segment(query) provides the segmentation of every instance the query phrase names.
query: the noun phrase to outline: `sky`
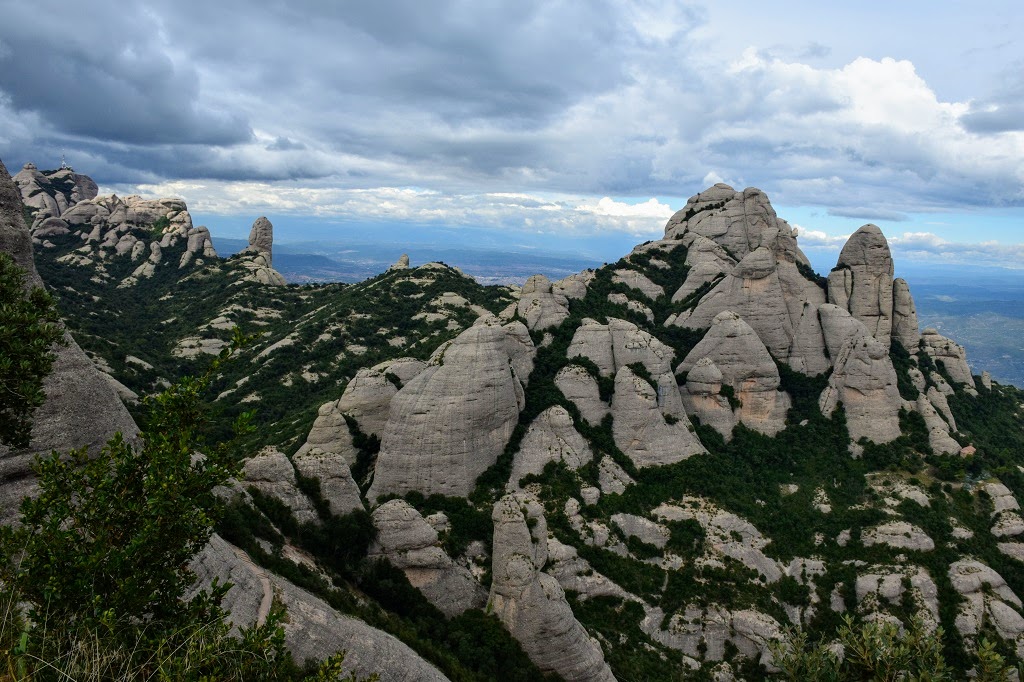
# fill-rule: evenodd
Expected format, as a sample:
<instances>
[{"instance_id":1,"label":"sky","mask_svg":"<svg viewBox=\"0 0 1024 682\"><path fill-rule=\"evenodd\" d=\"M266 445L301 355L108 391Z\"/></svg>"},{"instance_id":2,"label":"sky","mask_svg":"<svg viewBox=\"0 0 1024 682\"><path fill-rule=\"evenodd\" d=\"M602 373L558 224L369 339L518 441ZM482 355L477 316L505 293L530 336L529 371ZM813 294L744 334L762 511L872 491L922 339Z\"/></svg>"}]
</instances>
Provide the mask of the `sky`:
<instances>
[{"instance_id":1,"label":"sky","mask_svg":"<svg viewBox=\"0 0 1024 682\"><path fill-rule=\"evenodd\" d=\"M799 244L814 260L834 258L846 237L867 221L883 227L896 257L919 262L968 263L1024 268L1024 10L1018 2L813 2L613 0L379 0L364 2L158 0L61 4L0 0L0 157L13 172L28 160L45 169L58 166L62 150L73 167L96 178L104 192L183 197L214 233L244 237L242 225L265 213L283 235L300 240L310 224L328 235L333 224L392 239L411 229L518 244L565 249L657 238L688 197L717 182L765 190L779 214L800 230Z\"/></svg>"}]
</instances>

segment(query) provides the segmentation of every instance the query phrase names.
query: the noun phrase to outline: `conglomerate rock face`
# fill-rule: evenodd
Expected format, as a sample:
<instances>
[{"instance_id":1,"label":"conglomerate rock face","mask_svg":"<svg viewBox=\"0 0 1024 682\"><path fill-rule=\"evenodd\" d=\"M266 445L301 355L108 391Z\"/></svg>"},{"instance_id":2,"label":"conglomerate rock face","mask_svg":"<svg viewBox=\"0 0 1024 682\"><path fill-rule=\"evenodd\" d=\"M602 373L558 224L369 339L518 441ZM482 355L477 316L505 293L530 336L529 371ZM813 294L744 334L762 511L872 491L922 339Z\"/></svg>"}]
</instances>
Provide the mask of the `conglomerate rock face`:
<instances>
[{"instance_id":1,"label":"conglomerate rock face","mask_svg":"<svg viewBox=\"0 0 1024 682\"><path fill-rule=\"evenodd\" d=\"M513 332L500 325L496 317L474 325L435 352L428 367L403 386L391 400L388 419L384 427L374 481L368 495L370 501L387 494L402 494L415 490L427 495L436 493L465 496L471 491L478 476L497 459L512 433L524 402L523 378L517 375L509 349L518 347L508 339Z\"/></svg>"},{"instance_id":2,"label":"conglomerate rock face","mask_svg":"<svg viewBox=\"0 0 1024 682\"><path fill-rule=\"evenodd\" d=\"M65 333L66 345L53 347L56 358L51 372L44 381L43 387L47 397L46 402L33 413L32 439L26 448L16 450L0 445L0 511L5 522L15 517L21 499L36 489L31 465L35 457L85 447L95 454L118 431L133 442L139 430L111 384L89 359L70 335ZM0 161L0 251L11 255L15 263L26 270L28 286L43 286L35 267L30 234L24 223L20 193Z\"/></svg>"},{"instance_id":3,"label":"conglomerate rock face","mask_svg":"<svg viewBox=\"0 0 1024 682\"><path fill-rule=\"evenodd\" d=\"M678 239L692 249L691 272L673 299L681 301L700 292L702 287L711 287L692 307L671 316L665 323L692 329L707 329L719 313L730 311L739 315L752 327L774 358L787 363L796 370L813 375L824 372L830 364L824 354L822 335L815 313L818 305L825 302L825 293L819 285L805 276L800 270L809 270L809 262L797 245L795 232L785 221L778 218L764 193L754 187L739 192L724 184L720 184L691 198L685 207L671 218L666 227L666 238Z\"/></svg>"},{"instance_id":4,"label":"conglomerate rock face","mask_svg":"<svg viewBox=\"0 0 1024 682\"><path fill-rule=\"evenodd\" d=\"M442 682L449 679L398 639L353 617L342 614L311 593L256 565L246 553L215 535L204 549L194 558L190 567L197 577L195 591L203 589L216 579L222 584L229 582L233 584L222 603L236 627L251 627L264 621L276 598L285 608L288 615L283 624L286 646L300 664L310 661L319 661L340 651L346 651L343 667L345 673L354 673L361 679L377 673L381 682Z\"/></svg>"},{"instance_id":5,"label":"conglomerate rock face","mask_svg":"<svg viewBox=\"0 0 1024 682\"><path fill-rule=\"evenodd\" d=\"M489 607L519 642L529 657L541 670L555 672L567 681L586 681L611 682L615 679L605 661L600 647L576 619L557 580L541 570L548 561L547 526L542 507L536 498L526 493L515 493L504 497L496 503L493 511L494 533L493 575Z\"/></svg>"},{"instance_id":6,"label":"conglomerate rock face","mask_svg":"<svg viewBox=\"0 0 1024 682\"><path fill-rule=\"evenodd\" d=\"M876 443L886 443L900 437L899 411L904 405L897 386L897 376L890 357L888 344L877 340L860 321L853 319L840 307L833 311L832 324L826 324L826 338L840 337L847 340L833 343L840 349L834 359L835 365L827 387L822 393L819 402L820 410L827 416L831 415L840 401L843 405L851 440L855 443L863 437Z\"/></svg>"},{"instance_id":7,"label":"conglomerate rock face","mask_svg":"<svg viewBox=\"0 0 1024 682\"><path fill-rule=\"evenodd\" d=\"M372 520L378 532L376 539L369 551L369 557L384 557L404 572L411 584L422 592L426 598L447 616L452 617L472 608L482 608L487 600L487 593L466 568L455 563L440 545L438 533L413 507L403 500L394 499L378 507L372 514Z\"/></svg>"},{"instance_id":8,"label":"conglomerate rock face","mask_svg":"<svg viewBox=\"0 0 1024 682\"><path fill-rule=\"evenodd\" d=\"M238 254L239 263L249 271L246 279L267 285L282 286L286 284L282 275L272 268L273 225L266 217L260 217L254 222L250 232L248 246Z\"/></svg>"},{"instance_id":9,"label":"conglomerate rock face","mask_svg":"<svg viewBox=\"0 0 1024 682\"><path fill-rule=\"evenodd\" d=\"M836 268L828 276L829 302L849 311L853 317L863 323L869 334L886 343L892 333L893 319L893 263L887 241L879 228L871 223L858 229L849 239L841 251Z\"/></svg>"},{"instance_id":10,"label":"conglomerate rock face","mask_svg":"<svg viewBox=\"0 0 1024 682\"><path fill-rule=\"evenodd\" d=\"M735 420L767 435L774 435L785 427L785 418L791 402L787 394L778 390L780 383L778 368L771 356L752 328L734 312L726 311L716 316L709 331L676 369L677 374L691 373L702 360L707 360L691 381L688 375L684 393L684 403L689 411L704 417L727 438L731 436L732 426L721 415L721 385L731 386L736 403Z\"/></svg>"}]
</instances>

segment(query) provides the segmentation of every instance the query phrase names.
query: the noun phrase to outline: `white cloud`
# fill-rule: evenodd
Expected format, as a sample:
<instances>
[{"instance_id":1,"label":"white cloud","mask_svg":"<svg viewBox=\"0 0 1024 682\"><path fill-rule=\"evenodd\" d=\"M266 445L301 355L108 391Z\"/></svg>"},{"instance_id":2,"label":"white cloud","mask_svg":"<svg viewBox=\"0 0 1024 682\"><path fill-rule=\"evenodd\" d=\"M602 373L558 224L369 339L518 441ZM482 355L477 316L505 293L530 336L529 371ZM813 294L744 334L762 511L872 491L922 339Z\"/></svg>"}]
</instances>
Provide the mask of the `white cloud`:
<instances>
[{"instance_id":1,"label":"white cloud","mask_svg":"<svg viewBox=\"0 0 1024 682\"><path fill-rule=\"evenodd\" d=\"M647 239L660 236L673 208L653 198L637 203L620 202L607 197L591 202L572 196L518 193L456 194L413 188L381 187L363 189L311 188L270 183L207 181L203 182L171 181L162 183L101 188L122 193L137 193L152 197L175 196L185 198L192 212L228 215L255 215L261 213L283 213L349 220L500 228L582 235L595 233L624 232Z\"/></svg>"},{"instance_id":2,"label":"white cloud","mask_svg":"<svg viewBox=\"0 0 1024 682\"><path fill-rule=\"evenodd\" d=\"M813 248L834 249L838 252L848 239L850 235L831 235L819 230L812 230L804 228L800 225L794 224L798 234L798 242L801 248Z\"/></svg>"}]
</instances>

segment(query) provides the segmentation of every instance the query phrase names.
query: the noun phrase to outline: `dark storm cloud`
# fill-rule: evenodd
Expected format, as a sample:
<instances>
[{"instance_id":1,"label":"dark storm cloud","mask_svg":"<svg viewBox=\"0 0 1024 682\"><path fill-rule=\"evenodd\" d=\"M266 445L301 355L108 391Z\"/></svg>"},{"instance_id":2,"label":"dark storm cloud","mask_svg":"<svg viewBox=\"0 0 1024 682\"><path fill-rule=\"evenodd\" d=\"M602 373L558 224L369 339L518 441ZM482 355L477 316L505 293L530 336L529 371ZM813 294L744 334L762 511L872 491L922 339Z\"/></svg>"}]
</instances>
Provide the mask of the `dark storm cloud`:
<instances>
[{"instance_id":1,"label":"dark storm cloud","mask_svg":"<svg viewBox=\"0 0 1024 682\"><path fill-rule=\"evenodd\" d=\"M716 178L761 187L775 199L855 213L871 206L872 216L910 213L945 206L982 205L1006 199L1006 179L1021 177L1020 155L989 132L1011 129L1022 96L995 97L973 105L942 100L909 59L838 55L834 38L760 31L764 45L736 35L761 9L751 3L712 26L713 16L678 0L513 0L498 2L462 0L352 2L164 0L60 6L24 0L0 0L0 154L13 165L29 160L54 166L65 148L75 166L109 185L200 180L260 184L232 191L270 194L279 182L309 189L417 188L463 198L497 192L627 196L688 196Z\"/></svg>"},{"instance_id":2,"label":"dark storm cloud","mask_svg":"<svg viewBox=\"0 0 1024 682\"><path fill-rule=\"evenodd\" d=\"M4 21L0 25L0 86L14 110L35 112L59 133L127 144L177 143L208 144L232 144L248 140L251 131L240 114L203 107L199 99L198 80L192 65L172 59L168 36L161 36L157 19L132 4L119 4L114 12L88 2L49 6L24 2L5 2L0 5Z\"/></svg>"}]
</instances>

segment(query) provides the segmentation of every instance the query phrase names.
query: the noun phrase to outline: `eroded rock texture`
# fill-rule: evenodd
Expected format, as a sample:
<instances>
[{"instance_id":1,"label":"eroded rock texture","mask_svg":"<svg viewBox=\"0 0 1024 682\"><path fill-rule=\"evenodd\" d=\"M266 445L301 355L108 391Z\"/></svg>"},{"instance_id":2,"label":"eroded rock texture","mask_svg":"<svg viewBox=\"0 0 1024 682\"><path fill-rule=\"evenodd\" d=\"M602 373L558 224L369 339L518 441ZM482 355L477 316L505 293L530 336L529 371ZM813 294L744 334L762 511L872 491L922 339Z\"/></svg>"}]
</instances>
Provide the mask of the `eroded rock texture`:
<instances>
[{"instance_id":1,"label":"eroded rock texture","mask_svg":"<svg viewBox=\"0 0 1024 682\"><path fill-rule=\"evenodd\" d=\"M382 682L442 682L448 680L445 676L398 639L355 618L341 614L316 596L280 577L257 566L246 553L214 534L206 547L194 558L190 567L196 575L196 589L204 589L215 577L222 584L229 582L233 584L222 603L236 627L250 627L265 620L275 598L286 608L288 617L283 624L286 646L300 664L309 661L319 661L340 651L346 652L343 668L346 673L353 673L361 679L377 674Z\"/></svg>"},{"instance_id":2,"label":"eroded rock texture","mask_svg":"<svg viewBox=\"0 0 1024 682\"><path fill-rule=\"evenodd\" d=\"M663 373L664 380L653 386L645 379L634 373L627 365L618 370L615 380L615 391L612 403L613 425L613 435L617 446L640 468L675 463L697 454L706 453L705 448L691 431L692 427L686 415L680 408L679 392L671 373Z\"/></svg>"},{"instance_id":3,"label":"eroded rock texture","mask_svg":"<svg viewBox=\"0 0 1024 682\"><path fill-rule=\"evenodd\" d=\"M33 413L32 438L27 448L15 450L0 445L0 514L6 522L16 516L21 499L36 490L31 464L36 456L85 447L96 453L117 431L133 442L138 433L137 427L104 374L97 369L69 334L64 334L67 345L54 347L56 358L51 373L44 381L43 387L47 397L46 402ZM12 256L16 264L26 270L28 286L42 286L42 282L35 268L30 235L24 223L20 195L5 167L0 161L0 250Z\"/></svg>"},{"instance_id":4,"label":"eroded rock texture","mask_svg":"<svg viewBox=\"0 0 1024 682\"><path fill-rule=\"evenodd\" d=\"M887 241L879 228L871 223L858 229L849 239L841 251L837 266L828 276L829 302L849 311L853 317L863 323L869 334L885 343L891 337L893 317L893 263Z\"/></svg>"},{"instance_id":5,"label":"eroded rock texture","mask_svg":"<svg viewBox=\"0 0 1024 682\"><path fill-rule=\"evenodd\" d=\"M403 386L391 400L388 419L384 427L374 480L367 499L374 500L380 495L418 490L424 494L469 495L477 477L497 459L511 435L524 402L523 384L514 367L511 350L519 347L518 336L510 341L510 332L493 317L479 322L436 351L427 367Z\"/></svg>"},{"instance_id":6,"label":"eroded rock texture","mask_svg":"<svg viewBox=\"0 0 1024 682\"><path fill-rule=\"evenodd\" d=\"M593 454L588 443L576 430L569 412L561 406L554 406L539 414L530 425L514 458L512 472L508 484L510 489L516 489L521 478L531 474L541 474L548 462L562 462L572 471L593 460Z\"/></svg>"},{"instance_id":7,"label":"eroded rock texture","mask_svg":"<svg viewBox=\"0 0 1024 682\"><path fill-rule=\"evenodd\" d=\"M773 357L800 371L813 375L823 372L830 366L823 349L824 345L815 311L825 300L825 293L819 285L802 273L810 270L809 262L797 246L795 231L784 221L778 218L764 193L754 187L738 192L726 185L720 184L691 198L685 207L671 218L666 227L666 238L680 239L693 250L693 267L682 287L674 296L675 300L683 300L704 286L713 285L691 308L669 318L666 322L692 329L708 329L716 316L725 311L735 312L752 327Z\"/></svg>"},{"instance_id":8,"label":"eroded rock texture","mask_svg":"<svg viewBox=\"0 0 1024 682\"><path fill-rule=\"evenodd\" d=\"M542 507L535 497L526 493L513 493L505 496L495 505L492 516L494 527L493 581L488 606L506 626L530 658L541 670L554 672L569 682L611 682L615 679L605 661L600 647L575 618L556 579L541 570L548 558L547 527Z\"/></svg>"},{"instance_id":9,"label":"eroded rock texture","mask_svg":"<svg viewBox=\"0 0 1024 682\"><path fill-rule=\"evenodd\" d=\"M736 422L740 422L751 428L767 435L774 435L785 427L785 420L791 401L787 394L779 390L780 376L775 362L752 328L734 312L726 311L716 316L709 331L676 369L677 374L687 373L683 399L688 411L699 416L702 422L710 424L728 439ZM723 385L730 386L737 406L733 409L721 391ZM723 411L727 406L734 419L730 420ZM691 380L689 374L705 359Z\"/></svg>"},{"instance_id":10,"label":"eroded rock texture","mask_svg":"<svg viewBox=\"0 0 1024 682\"><path fill-rule=\"evenodd\" d=\"M837 346L837 355L833 357L835 365L827 387L820 396L819 405L823 414L830 416L840 401L844 406L851 440L855 443L863 437L876 443L890 442L900 436L899 412L903 404L897 386L896 374L889 356L888 337L884 343L872 336L860 321L854 319L840 306L821 318L830 349Z\"/></svg>"},{"instance_id":11,"label":"eroded rock texture","mask_svg":"<svg viewBox=\"0 0 1024 682\"><path fill-rule=\"evenodd\" d=\"M375 509L371 516L378 533L369 551L370 557L383 557L405 573L411 584L422 592L426 598L447 616L452 617L472 608L482 608L486 603L487 593L466 568L455 563L440 545L438 533L413 507L403 500L394 499Z\"/></svg>"}]
</instances>

